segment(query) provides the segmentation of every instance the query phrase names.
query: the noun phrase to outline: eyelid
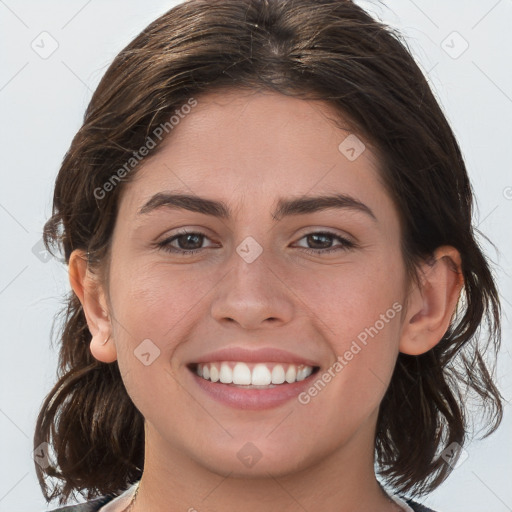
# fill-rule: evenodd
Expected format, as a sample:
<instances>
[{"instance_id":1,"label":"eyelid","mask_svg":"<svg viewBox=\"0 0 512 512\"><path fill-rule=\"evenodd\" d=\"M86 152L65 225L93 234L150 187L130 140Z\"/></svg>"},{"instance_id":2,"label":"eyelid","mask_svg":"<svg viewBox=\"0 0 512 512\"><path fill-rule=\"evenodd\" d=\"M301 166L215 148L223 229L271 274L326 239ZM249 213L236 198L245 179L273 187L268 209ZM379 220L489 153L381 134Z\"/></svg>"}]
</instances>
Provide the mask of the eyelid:
<instances>
[{"instance_id":1,"label":"eyelid","mask_svg":"<svg viewBox=\"0 0 512 512\"><path fill-rule=\"evenodd\" d=\"M341 252L359 248L359 244L351 239L353 238L347 236L343 236L329 230L312 230L314 231L309 231L298 237L298 241L296 243L311 235L327 236L333 239L334 245L331 247L323 249L316 249L304 247L300 247L304 252L309 254L325 256L329 254ZM336 241L338 241L339 245L336 245Z\"/></svg>"},{"instance_id":2,"label":"eyelid","mask_svg":"<svg viewBox=\"0 0 512 512\"><path fill-rule=\"evenodd\" d=\"M211 230L205 227L201 227L193 225L184 225L176 228L168 229L156 237L156 243L167 240L171 238L179 235L192 234L200 234L212 240L213 236Z\"/></svg>"},{"instance_id":3,"label":"eyelid","mask_svg":"<svg viewBox=\"0 0 512 512\"><path fill-rule=\"evenodd\" d=\"M297 236L301 237L312 234L317 234L322 233L347 239L349 241L355 244L357 243L357 239L346 231L340 230L335 228L331 228L319 226L307 226L309 227L299 229Z\"/></svg>"},{"instance_id":4,"label":"eyelid","mask_svg":"<svg viewBox=\"0 0 512 512\"><path fill-rule=\"evenodd\" d=\"M178 228L169 234L167 234L155 242L155 245L162 245L168 243L170 246L170 242L173 241L182 236L189 235L195 235L202 236L204 240L208 240L213 244L217 243L212 238L203 228L195 228L181 227L183 228Z\"/></svg>"}]
</instances>

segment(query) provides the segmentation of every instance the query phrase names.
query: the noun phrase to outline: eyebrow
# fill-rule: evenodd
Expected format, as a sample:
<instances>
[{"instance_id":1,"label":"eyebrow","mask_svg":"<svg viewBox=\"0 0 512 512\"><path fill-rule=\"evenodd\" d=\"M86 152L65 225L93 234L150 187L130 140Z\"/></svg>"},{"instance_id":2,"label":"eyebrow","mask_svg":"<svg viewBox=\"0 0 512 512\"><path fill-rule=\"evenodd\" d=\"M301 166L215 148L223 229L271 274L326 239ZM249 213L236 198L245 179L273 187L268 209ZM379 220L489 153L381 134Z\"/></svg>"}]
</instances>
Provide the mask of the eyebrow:
<instances>
[{"instance_id":1,"label":"eyebrow","mask_svg":"<svg viewBox=\"0 0 512 512\"><path fill-rule=\"evenodd\" d=\"M364 213L377 222L377 218L371 209L366 205L352 196L345 194L332 194L334 195L307 196L296 198L279 198L275 209L272 213L272 217L276 222L288 216L302 215L330 209L348 209ZM159 208L164 207L187 210L228 220L231 216L231 212L226 203L193 195L162 192L154 195L146 202L138 212L139 215L147 214Z\"/></svg>"}]
</instances>

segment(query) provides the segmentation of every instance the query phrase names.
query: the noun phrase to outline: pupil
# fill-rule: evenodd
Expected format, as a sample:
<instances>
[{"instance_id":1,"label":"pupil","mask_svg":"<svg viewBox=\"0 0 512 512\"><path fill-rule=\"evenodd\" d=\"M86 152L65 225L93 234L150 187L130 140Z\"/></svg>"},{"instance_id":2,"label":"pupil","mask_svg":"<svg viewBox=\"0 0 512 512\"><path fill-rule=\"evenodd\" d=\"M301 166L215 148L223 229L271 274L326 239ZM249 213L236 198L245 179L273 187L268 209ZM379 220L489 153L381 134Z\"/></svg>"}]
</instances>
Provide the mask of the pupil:
<instances>
[{"instance_id":1,"label":"pupil","mask_svg":"<svg viewBox=\"0 0 512 512\"><path fill-rule=\"evenodd\" d=\"M184 235L180 238L185 238L186 242L185 243L185 247L180 247L186 249L192 249L196 247L191 247L188 245L191 238L195 238L197 244L197 239L201 238L201 235L191 234L186 234L188 235ZM195 242L192 242L192 246L193 244Z\"/></svg>"},{"instance_id":2,"label":"pupil","mask_svg":"<svg viewBox=\"0 0 512 512\"><path fill-rule=\"evenodd\" d=\"M312 234L314 235L310 235L310 239L311 238L314 240L316 238L324 238L324 240L329 237L326 235ZM314 245L318 242L316 241L313 242L313 246Z\"/></svg>"}]
</instances>

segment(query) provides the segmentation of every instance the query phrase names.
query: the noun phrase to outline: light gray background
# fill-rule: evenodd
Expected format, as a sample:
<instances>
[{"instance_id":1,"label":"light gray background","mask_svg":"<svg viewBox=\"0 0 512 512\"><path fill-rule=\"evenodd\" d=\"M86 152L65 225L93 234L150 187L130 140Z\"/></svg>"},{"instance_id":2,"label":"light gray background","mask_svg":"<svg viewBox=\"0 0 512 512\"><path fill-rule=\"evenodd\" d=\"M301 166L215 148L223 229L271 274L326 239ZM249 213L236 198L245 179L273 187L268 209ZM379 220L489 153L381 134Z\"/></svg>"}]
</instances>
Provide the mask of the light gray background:
<instances>
[{"instance_id":1,"label":"light gray background","mask_svg":"<svg viewBox=\"0 0 512 512\"><path fill-rule=\"evenodd\" d=\"M56 353L49 343L52 320L68 287L66 268L54 260L44 261L34 254L33 248L40 240L43 223L50 216L53 182L62 159L81 121L90 96L113 57L145 26L177 3L170 1L124 0L54 1L0 0L1 64L0 68L1 156L0 222L2 237L0 285L0 312L3 326L0 365L0 512L42 511L47 508L37 484L32 457L32 439L36 416L43 399L55 381ZM512 187L511 156L512 92L512 0L454 0L450 1L394 0L385 3L358 1L363 7L401 31L428 78L458 138L476 193L478 206L474 222L497 245L497 251L482 239L482 244L495 265L504 308L502 357L498 369L501 389L508 401L512 398L510 313L512 308L511 245ZM468 445L468 458L424 503L442 512L503 512L512 510L512 413L510 403L506 404L504 424L491 438ZM30 47L38 44L41 52L51 50L52 38L59 44L55 52L44 59ZM39 36L44 30L52 36Z\"/></svg>"}]
</instances>

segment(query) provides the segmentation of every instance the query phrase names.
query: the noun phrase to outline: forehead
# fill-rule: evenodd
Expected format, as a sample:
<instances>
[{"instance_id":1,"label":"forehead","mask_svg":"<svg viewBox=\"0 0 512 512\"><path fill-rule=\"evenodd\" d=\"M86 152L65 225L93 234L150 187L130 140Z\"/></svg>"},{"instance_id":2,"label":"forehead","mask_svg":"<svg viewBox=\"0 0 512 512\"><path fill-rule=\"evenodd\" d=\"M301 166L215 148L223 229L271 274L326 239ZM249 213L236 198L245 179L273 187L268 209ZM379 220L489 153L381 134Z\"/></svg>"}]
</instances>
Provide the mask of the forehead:
<instances>
[{"instance_id":1,"label":"forehead","mask_svg":"<svg viewBox=\"0 0 512 512\"><path fill-rule=\"evenodd\" d=\"M228 90L196 96L197 103L187 115L182 115L155 156L142 163L134 180L127 186L125 203L133 210L139 208L154 194L164 190L221 199L229 203L237 211L252 204L265 205L270 209L276 197L313 195L340 192L355 196L363 202L389 203L380 178L377 158L368 141L350 131L350 127L328 103L317 101L300 99L272 92ZM346 152L347 146L354 146L356 157Z\"/></svg>"}]
</instances>

